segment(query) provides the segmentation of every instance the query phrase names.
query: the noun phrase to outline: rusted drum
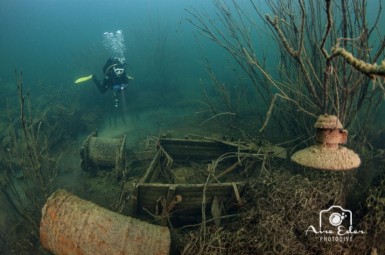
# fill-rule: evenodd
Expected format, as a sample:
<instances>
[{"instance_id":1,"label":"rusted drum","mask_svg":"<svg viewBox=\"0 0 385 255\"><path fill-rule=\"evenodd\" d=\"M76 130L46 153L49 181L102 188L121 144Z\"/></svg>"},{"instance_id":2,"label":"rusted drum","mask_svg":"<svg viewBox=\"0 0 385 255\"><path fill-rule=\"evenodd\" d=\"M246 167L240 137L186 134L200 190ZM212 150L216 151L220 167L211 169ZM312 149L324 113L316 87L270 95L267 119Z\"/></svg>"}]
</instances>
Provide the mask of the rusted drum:
<instances>
[{"instance_id":1,"label":"rusted drum","mask_svg":"<svg viewBox=\"0 0 385 255\"><path fill-rule=\"evenodd\" d=\"M115 168L116 171L119 172L124 169L125 149L125 142L126 138L125 134L122 138L105 138L99 137L95 134L91 134L86 140L83 144L80 150L81 162L81 166L83 170L89 170L95 168Z\"/></svg>"},{"instance_id":2,"label":"rusted drum","mask_svg":"<svg viewBox=\"0 0 385 255\"><path fill-rule=\"evenodd\" d=\"M169 254L170 246L170 233L168 228L150 224L142 221L113 212L96 205L91 202L83 200L72 194L64 190L58 190L50 196L42 210L42 218L40 226L40 238L43 247L56 255L77 254L90 254L111 255L115 254L146 255L157 254L155 255Z\"/></svg>"},{"instance_id":3,"label":"rusted drum","mask_svg":"<svg viewBox=\"0 0 385 255\"><path fill-rule=\"evenodd\" d=\"M348 131L343 129L343 126L337 116L324 114L319 116L314 126L316 129L316 144L296 152L292 155L291 160L303 166L308 167L325 170L340 171L357 169L361 163L359 156L353 151L340 145L347 143Z\"/></svg>"}]
</instances>

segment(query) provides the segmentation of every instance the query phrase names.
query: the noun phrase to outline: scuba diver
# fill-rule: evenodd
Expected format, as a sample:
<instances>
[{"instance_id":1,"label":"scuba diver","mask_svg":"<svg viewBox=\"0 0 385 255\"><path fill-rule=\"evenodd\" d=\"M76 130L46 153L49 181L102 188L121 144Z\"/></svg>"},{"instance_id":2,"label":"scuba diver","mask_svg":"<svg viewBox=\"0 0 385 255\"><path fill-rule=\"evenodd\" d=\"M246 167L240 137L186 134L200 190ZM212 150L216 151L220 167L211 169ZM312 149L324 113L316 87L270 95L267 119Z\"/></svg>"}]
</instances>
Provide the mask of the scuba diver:
<instances>
[{"instance_id":1,"label":"scuba diver","mask_svg":"<svg viewBox=\"0 0 385 255\"><path fill-rule=\"evenodd\" d=\"M127 65L125 62L125 58L110 57L105 64L103 68L104 77L102 82L98 80L95 74L85 77L80 78L75 81L75 83L79 83L87 81L92 79L98 89L101 93L105 93L109 89L113 90L114 96L115 107L118 107L118 96L128 85L129 80L134 79L126 74L126 69Z\"/></svg>"},{"instance_id":2,"label":"scuba diver","mask_svg":"<svg viewBox=\"0 0 385 255\"><path fill-rule=\"evenodd\" d=\"M115 107L118 107L118 96L128 85L129 80L134 79L126 74L126 69L127 65L125 61L124 55L125 49L123 32L119 29L115 34L106 32L103 34L104 38L103 43L107 50L111 52L113 56L120 56L118 57L110 57L104 65L103 70L104 76L103 81L98 80L95 74L80 78L75 81L76 84L88 81L92 79L97 87L101 93L105 93L109 89L113 90L114 96Z\"/></svg>"},{"instance_id":3,"label":"scuba diver","mask_svg":"<svg viewBox=\"0 0 385 255\"><path fill-rule=\"evenodd\" d=\"M95 74L92 75L92 78L95 84L101 93L105 93L110 87L115 93L126 88L128 84L130 78L126 73L126 66L125 59L123 58L112 57L108 59L103 68L103 72L105 76L102 83L98 80Z\"/></svg>"},{"instance_id":4,"label":"scuba diver","mask_svg":"<svg viewBox=\"0 0 385 255\"><path fill-rule=\"evenodd\" d=\"M126 69L127 65L124 58L110 57L105 64L103 68L104 78L102 82L98 80L95 74L92 75L92 79L97 87L101 93L105 93L109 89L113 90L114 96L115 107L118 107L118 94L122 92L128 85L129 80L134 79L126 74Z\"/></svg>"}]
</instances>

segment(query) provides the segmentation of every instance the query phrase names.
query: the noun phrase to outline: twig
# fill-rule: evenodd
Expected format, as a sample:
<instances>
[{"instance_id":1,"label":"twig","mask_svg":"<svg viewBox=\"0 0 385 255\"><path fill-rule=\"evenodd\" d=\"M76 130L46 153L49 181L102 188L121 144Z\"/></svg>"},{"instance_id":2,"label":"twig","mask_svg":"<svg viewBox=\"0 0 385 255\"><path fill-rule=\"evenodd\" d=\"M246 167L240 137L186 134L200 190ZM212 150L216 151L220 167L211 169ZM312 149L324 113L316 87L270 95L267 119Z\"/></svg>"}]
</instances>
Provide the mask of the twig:
<instances>
[{"instance_id":1,"label":"twig","mask_svg":"<svg viewBox=\"0 0 385 255\"><path fill-rule=\"evenodd\" d=\"M219 113L202 122L200 125L201 126L205 124L207 122L213 119L223 115L235 115L235 113L229 112L221 112L223 113Z\"/></svg>"},{"instance_id":2,"label":"twig","mask_svg":"<svg viewBox=\"0 0 385 255\"><path fill-rule=\"evenodd\" d=\"M238 165L242 165L240 164L248 157L243 157L241 160L236 162L232 165L226 169L218 175L215 177L218 179L234 170Z\"/></svg>"}]
</instances>

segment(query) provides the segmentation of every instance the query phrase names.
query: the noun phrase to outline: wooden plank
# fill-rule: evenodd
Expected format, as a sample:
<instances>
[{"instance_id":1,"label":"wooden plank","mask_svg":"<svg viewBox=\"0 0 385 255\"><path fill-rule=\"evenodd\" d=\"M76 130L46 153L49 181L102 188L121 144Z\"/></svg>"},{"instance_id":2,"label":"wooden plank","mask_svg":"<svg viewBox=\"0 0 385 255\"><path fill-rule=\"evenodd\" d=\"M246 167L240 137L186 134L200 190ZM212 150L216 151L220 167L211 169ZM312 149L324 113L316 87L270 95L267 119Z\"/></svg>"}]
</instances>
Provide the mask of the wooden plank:
<instances>
[{"instance_id":1,"label":"wooden plank","mask_svg":"<svg viewBox=\"0 0 385 255\"><path fill-rule=\"evenodd\" d=\"M285 148L271 144L258 145L254 143L250 144L242 142L238 143L211 139L210 140L178 139L165 138L159 140L160 143L165 150L172 156L174 160L181 160L186 158L193 159L214 159L226 153L231 152L236 152L240 151L246 153L257 153L268 154L274 157L285 159L287 158L287 151Z\"/></svg>"},{"instance_id":2,"label":"wooden plank","mask_svg":"<svg viewBox=\"0 0 385 255\"><path fill-rule=\"evenodd\" d=\"M167 199L167 204L170 204L172 201L175 195L176 191L176 187L174 186L170 186L167 192L166 201Z\"/></svg>"},{"instance_id":3,"label":"wooden plank","mask_svg":"<svg viewBox=\"0 0 385 255\"><path fill-rule=\"evenodd\" d=\"M160 168L157 166L159 161L160 155L160 151L158 150L148 168L144 176L140 179L139 183L144 183L149 182L150 179L152 179L154 174L155 174L156 170L156 168Z\"/></svg>"},{"instance_id":4,"label":"wooden plank","mask_svg":"<svg viewBox=\"0 0 385 255\"><path fill-rule=\"evenodd\" d=\"M133 187L132 192L130 196L129 203L129 209L130 207L129 214L131 216L137 216L138 212L138 195L139 197L138 190L138 184L134 183L133 182Z\"/></svg>"}]
</instances>

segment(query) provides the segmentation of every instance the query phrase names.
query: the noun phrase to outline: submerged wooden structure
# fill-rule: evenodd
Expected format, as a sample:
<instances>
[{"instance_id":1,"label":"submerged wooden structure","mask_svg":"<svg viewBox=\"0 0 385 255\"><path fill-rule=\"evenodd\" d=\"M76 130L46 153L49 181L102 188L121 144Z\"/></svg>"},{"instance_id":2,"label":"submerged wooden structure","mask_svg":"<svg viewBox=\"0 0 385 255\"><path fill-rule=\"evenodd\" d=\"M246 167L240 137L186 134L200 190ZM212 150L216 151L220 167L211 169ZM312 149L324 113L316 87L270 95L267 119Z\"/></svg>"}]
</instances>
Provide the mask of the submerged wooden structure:
<instances>
[{"instance_id":1,"label":"submerged wooden structure","mask_svg":"<svg viewBox=\"0 0 385 255\"><path fill-rule=\"evenodd\" d=\"M133 190L129 198L129 214L140 218L151 216L165 224L170 223L171 218L179 223L195 221L200 221L202 214L211 215L214 220L232 211L242 204L241 195L245 188L247 181L247 176L254 174L255 169L259 169L258 164L262 165L271 156L282 158L286 158L286 152L284 148L267 144L263 145L249 144L238 142L230 142L205 138L193 139L189 138L183 139L161 138L157 141L157 149L155 155L142 178L133 186Z\"/></svg>"}]
</instances>

